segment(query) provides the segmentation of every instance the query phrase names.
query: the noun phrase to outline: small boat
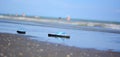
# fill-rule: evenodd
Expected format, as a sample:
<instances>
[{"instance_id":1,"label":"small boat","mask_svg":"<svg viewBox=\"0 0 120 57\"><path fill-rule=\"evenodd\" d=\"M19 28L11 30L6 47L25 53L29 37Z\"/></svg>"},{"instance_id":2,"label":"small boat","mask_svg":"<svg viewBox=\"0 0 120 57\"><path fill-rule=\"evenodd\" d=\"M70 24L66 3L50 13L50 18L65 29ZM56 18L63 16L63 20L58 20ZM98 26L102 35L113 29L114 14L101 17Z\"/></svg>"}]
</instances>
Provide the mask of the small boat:
<instances>
[{"instance_id":1,"label":"small boat","mask_svg":"<svg viewBox=\"0 0 120 57\"><path fill-rule=\"evenodd\" d=\"M19 34L26 34L26 32L21 30L20 30L15 31Z\"/></svg>"},{"instance_id":2,"label":"small boat","mask_svg":"<svg viewBox=\"0 0 120 57\"><path fill-rule=\"evenodd\" d=\"M60 33L52 33L48 34L48 37L54 37L65 38L69 39L70 37L70 36L63 32L58 32Z\"/></svg>"}]
</instances>

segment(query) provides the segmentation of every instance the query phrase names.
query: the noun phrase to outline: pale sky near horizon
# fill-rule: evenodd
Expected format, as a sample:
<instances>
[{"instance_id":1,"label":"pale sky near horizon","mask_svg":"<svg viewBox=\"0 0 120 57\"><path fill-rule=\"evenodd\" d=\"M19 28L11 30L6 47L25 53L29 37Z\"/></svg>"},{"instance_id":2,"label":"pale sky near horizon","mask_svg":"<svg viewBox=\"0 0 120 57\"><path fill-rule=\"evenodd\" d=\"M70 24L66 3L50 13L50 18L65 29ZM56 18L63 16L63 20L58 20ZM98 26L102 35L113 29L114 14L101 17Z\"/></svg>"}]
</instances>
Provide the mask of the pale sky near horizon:
<instances>
[{"instance_id":1,"label":"pale sky near horizon","mask_svg":"<svg viewBox=\"0 0 120 57\"><path fill-rule=\"evenodd\" d=\"M119 21L120 23L120 0L0 0L0 13L16 14L16 13L20 14L24 13L28 15L42 16L57 17L65 17L69 15L70 16L73 18L79 18L91 20L98 20L113 21Z\"/></svg>"}]
</instances>

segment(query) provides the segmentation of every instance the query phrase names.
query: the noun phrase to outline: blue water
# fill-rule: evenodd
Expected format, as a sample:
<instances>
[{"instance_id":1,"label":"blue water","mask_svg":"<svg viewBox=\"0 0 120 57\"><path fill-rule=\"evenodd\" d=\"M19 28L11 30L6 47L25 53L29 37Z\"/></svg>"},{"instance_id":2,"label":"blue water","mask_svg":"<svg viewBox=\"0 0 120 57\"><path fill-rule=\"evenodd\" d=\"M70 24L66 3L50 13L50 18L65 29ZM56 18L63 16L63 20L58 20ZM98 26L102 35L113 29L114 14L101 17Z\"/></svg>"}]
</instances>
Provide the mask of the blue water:
<instances>
[{"instance_id":1,"label":"blue water","mask_svg":"<svg viewBox=\"0 0 120 57\"><path fill-rule=\"evenodd\" d=\"M13 23L1 22L0 23L0 32L4 32L17 34L16 31L16 30L20 30L21 29L26 31L27 32L26 35L34 36L36 37L31 37L31 39L34 39L39 41L43 41L55 43L62 44L64 45L77 47L82 48L94 48L100 50L110 50L120 52L120 34L112 33L105 32L89 31L82 30L68 29L59 28L49 27L46 26L46 27L42 25L43 26L37 26L27 25L21 24L23 25ZM48 37L48 33L52 33L61 32L61 31L66 33L66 34L70 35L70 39L68 39ZM64 25L63 26L64 28Z\"/></svg>"}]
</instances>

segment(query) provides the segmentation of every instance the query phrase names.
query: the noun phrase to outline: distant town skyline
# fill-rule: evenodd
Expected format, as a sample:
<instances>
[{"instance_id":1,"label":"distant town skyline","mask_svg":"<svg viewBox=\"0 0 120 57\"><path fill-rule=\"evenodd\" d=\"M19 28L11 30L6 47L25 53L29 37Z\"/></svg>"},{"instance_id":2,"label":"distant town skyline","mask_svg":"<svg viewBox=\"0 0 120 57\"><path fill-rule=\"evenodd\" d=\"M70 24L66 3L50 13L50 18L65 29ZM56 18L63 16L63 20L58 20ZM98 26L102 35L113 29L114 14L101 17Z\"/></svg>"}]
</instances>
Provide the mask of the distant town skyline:
<instances>
[{"instance_id":1,"label":"distant town skyline","mask_svg":"<svg viewBox=\"0 0 120 57\"><path fill-rule=\"evenodd\" d=\"M27 15L42 16L57 17L62 17L71 16L73 18L80 18L90 20L96 20L111 21L119 21L120 23L120 0L1 0L0 3L0 13L11 14L21 14L25 13Z\"/></svg>"}]
</instances>

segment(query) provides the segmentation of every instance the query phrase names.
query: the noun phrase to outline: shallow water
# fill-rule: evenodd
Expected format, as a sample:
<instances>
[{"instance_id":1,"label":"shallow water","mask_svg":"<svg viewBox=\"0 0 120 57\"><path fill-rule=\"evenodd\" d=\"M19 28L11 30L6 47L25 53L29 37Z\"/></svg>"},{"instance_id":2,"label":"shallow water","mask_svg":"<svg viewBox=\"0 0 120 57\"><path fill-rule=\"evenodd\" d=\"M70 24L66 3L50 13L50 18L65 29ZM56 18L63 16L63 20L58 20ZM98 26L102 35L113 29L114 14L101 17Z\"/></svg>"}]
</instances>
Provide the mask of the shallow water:
<instances>
[{"instance_id":1,"label":"shallow water","mask_svg":"<svg viewBox=\"0 0 120 57\"><path fill-rule=\"evenodd\" d=\"M56 28L52 27L42 26L44 25L40 26L28 25L26 25L31 23L29 22L25 22L28 24L24 25L25 24L21 25L16 23L0 22L0 32L4 32L17 34L16 31L17 30L24 30L28 33L26 35L36 36L35 37L30 39L35 39L41 41L45 41L49 42L62 44L65 45L78 47L83 48L94 48L100 50L109 50L116 51L120 52L120 34L113 33L103 32L92 31L78 30L72 29L72 26L71 29ZM64 32L68 34L69 36L70 34L70 39L57 38L49 37L48 38L48 33L56 33L59 32ZM65 25L63 25L63 27L68 27ZM61 24L60 26L62 27ZM16 20L15 22L17 22ZM45 25L47 25L46 23ZM54 25L53 23L52 25Z\"/></svg>"}]
</instances>

